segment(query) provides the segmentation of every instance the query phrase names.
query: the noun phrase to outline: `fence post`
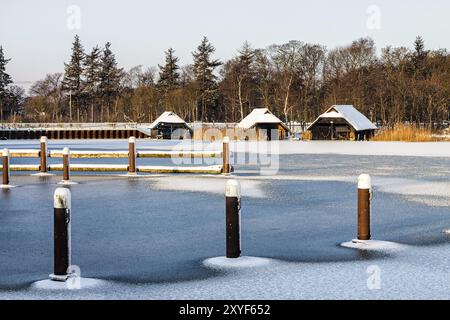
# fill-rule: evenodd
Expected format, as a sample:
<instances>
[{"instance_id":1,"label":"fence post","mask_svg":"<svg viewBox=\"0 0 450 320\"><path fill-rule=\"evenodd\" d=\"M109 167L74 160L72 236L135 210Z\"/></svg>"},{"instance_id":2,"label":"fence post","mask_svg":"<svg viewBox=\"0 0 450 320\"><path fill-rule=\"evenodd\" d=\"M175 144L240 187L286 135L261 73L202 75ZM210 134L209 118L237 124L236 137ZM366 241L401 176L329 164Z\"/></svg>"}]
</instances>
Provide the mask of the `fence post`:
<instances>
[{"instance_id":1,"label":"fence post","mask_svg":"<svg viewBox=\"0 0 450 320\"><path fill-rule=\"evenodd\" d=\"M226 258L239 258L241 254L240 239L240 220L241 190L240 183L236 180L228 180L226 186Z\"/></svg>"},{"instance_id":2,"label":"fence post","mask_svg":"<svg viewBox=\"0 0 450 320\"><path fill-rule=\"evenodd\" d=\"M56 281L66 281L70 275L68 273L68 269L71 264L71 193L69 189L65 188L56 188L54 195L54 273L50 275L50 279Z\"/></svg>"},{"instance_id":3,"label":"fence post","mask_svg":"<svg viewBox=\"0 0 450 320\"><path fill-rule=\"evenodd\" d=\"M223 174L229 174L230 172L230 164L229 145L229 141L230 141L229 137L224 137L223 142L223 149L222 153L223 159Z\"/></svg>"},{"instance_id":4,"label":"fence post","mask_svg":"<svg viewBox=\"0 0 450 320\"><path fill-rule=\"evenodd\" d=\"M70 180L70 152L69 148L65 147L62 152L63 158L63 182L69 182Z\"/></svg>"},{"instance_id":5,"label":"fence post","mask_svg":"<svg viewBox=\"0 0 450 320\"><path fill-rule=\"evenodd\" d=\"M129 168L128 173L131 175L135 175L136 173L136 145L135 147L136 138L133 136L132 135L129 139Z\"/></svg>"},{"instance_id":6,"label":"fence post","mask_svg":"<svg viewBox=\"0 0 450 320\"><path fill-rule=\"evenodd\" d=\"M358 177L358 236L358 240L371 240L370 227L370 212L371 192L372 194L371 185L371 176L367 174L363 174Z\"/></svg>"},{"instance_id":7,"label":"fence post","mask_svg":"<svg viewBox=\"0 0 450 320\"><path fill-rule=\"evenodd\" d=\"M2 186L6 187L7 186L9 185L10 181L9 159L9 151L6 147L2 152Z\"/></svg>"},{"instance_id":8,"label":"fence post","mask_svg":"<svg viewBox=\"0 0 450 320\"><path fill-rule=\"evenodd\" d=\"M47 138L46 136L42 136L40 139L40 173L47 173L47 155L48 157L47 150Z\"/></svg>"}]
</instances>

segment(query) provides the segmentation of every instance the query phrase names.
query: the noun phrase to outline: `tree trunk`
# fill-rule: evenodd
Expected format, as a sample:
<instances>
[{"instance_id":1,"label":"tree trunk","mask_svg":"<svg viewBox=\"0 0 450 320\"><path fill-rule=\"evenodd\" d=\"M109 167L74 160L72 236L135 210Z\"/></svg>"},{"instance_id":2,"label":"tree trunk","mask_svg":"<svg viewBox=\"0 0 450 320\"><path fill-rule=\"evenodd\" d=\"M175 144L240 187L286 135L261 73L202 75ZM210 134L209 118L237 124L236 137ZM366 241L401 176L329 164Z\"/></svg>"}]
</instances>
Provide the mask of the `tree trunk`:
<instances>
[{"instance_id":1,"label":"tree trunk","mask_svg":"<svg viewBox=\"0 0 450 320\"><path fill-rule=\"evenodd\" d=\"M285 95L283 111L285 118L285 122L288 123L289 102L290 90L291 85L292 85L293 78L292 74L289 79L288 84L286 90L286 95Z\"/></svg>"},{"instance_id":2,"label":"tree trunk","mask_svg":"<svg viewBox=\"0 0 450 320\"><path fill-rule=\"evenodd\" d=\"M242 79L239 79L238 82L238 96L240 108L241 120L244 118L244 114L242 96Z\"/></svg>"}]
</instances>

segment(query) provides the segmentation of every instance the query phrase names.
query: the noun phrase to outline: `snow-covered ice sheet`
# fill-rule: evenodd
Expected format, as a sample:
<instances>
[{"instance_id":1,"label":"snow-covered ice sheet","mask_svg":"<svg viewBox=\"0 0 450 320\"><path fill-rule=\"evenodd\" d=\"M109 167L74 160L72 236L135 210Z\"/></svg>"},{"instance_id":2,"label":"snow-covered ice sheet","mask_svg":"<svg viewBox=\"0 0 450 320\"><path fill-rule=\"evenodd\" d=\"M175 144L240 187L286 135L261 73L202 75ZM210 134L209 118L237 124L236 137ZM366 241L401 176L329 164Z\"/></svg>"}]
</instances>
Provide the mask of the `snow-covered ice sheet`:
<instances>
[{"instance_id":1,"label":"snow-covered ice sheet","mask_svg":"<svg viewBox=\"0 0 450 320\"><path fill-rule=\"evenodd\" d=\"M252 164L236 165L235 177L243 186L242 209L242 254L269 262L260 264L244 263L244 267L230 268L227 264L214 268L204 262L225 255L225 239L224 186L228 178L219 176L174 175L152 176L135 179L113 175L71 175L80 184L69 186L72 192L72 237L73 263L80 266L83 277L101 280L103 285L77 290L44 290L32 284L47 279L52 270L52 195L62 176L39 177L13 173L12 182L18 188L0 191L0 299L247 299L450 299L450 281L450 234L443 231L450 229L449 202L450 161L446 155L449 150L438 150L440 157L432 157L434 150L417 148L411 144L399 145L397 156L381 155L391 149L369 151L358 148L359 143L335 145L311 143L320 146L316 154L309 154L307 143L286 142L293 150L281 150L279 171L273 176L260 176L258 166ZM362 172L373 176L372 229L373 239L394 244L402 250L358 250L341 247L342 243L351 241L356 235L356 179ZM97 142L77 143L79 149L96 149L119 150L127 145L126 140L118 142ZM171 149L176 143L144 141L142 147L151 150ZM357 156L337 154L340 149L351 148L366 155ZM28 148L29 141L7 142L13 147ZM13 159L17 165L36 159ZM431 144L429 148L445 149L447 145ZM374 277L379 277L379 287L372 287ZM67 142L53 142L55 147L63 147ZM157 165L169 165L167 158ZM331 150L338 152L333 155L326 154Z\"/></svg>"}]
</instances>

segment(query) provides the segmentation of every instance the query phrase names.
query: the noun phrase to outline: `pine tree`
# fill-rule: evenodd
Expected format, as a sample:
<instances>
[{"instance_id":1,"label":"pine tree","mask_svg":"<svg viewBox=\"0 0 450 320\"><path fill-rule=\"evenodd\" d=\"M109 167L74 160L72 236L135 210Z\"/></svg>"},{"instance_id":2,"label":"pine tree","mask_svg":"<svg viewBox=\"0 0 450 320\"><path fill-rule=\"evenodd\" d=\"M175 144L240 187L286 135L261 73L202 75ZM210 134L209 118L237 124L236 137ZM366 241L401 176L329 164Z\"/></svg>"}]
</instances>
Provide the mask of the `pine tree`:
<instances>
[{"instance_id":1,"label":"pine tree","mask_svg":"<svg viewBox=\"0 0 450 320\"><path fill-rule=\"evenodd\" d=\"M70 103L78 108L82 107L81 106L81 99L83 88L82 89L83 65L85 55L78 35L76 35L73 43L72 50L71 60L67 65L65 62L65 71L64 78L62 83L62 87L64 92L69 94ZM69 112L69 118L72 119L71 109Z\"/></svg>"},{"instance_id":2,"label":"pine tree","mask_svg":"<svg viewBox=\"0 0 450 320\"><path fill-rule=\"evenodd\" d=\"M7 99L8 93L7 89L8 85L12 83L12 80L9 74L6 73L6 67L7 63L12 59L6 59L3 52L3 48L4 47L0 46L0 121L3 122L3 113L4 103Z\"/></svg>"},{"instance_id":3,"label":"pine tree","mask_svg":"<svg viewBox=\"0 0 450 320\"><path fill-rule=\"evenodd\" d=\"M90 54L86 55L84 63L84 91L90 104L91 110L91 121L94 122L94 106L95 102L98 97L98 93L100 80L100 70L101 66L100 57L101 52L99 47L95 46L92 50Z\"/></svg>"},{"instance_id":4,"label":"pine tree","mask_svg":"<svg viewBox=\"0 0 450 320\"><path fill-rule=\"evenodd\" d=\"M252 70L251 71L255 58L255 51L251 46L249 42L245 41L242 47L239 51L239 55L238 58L240 63L242 67L242 71L247 74L250 74Z\"/></svg>"},{"instance_id":5,"label":"pine tree","mask_svg":"<svg viewBox=\"0 0 450 320\"><path fill-rule=\"evenodd\" d=\"M238 99L240 108L241 120L245 117L244 104L250 106L250 98L252 82L254 77L254 69L255 51L247 41L246 41L242 47L239 51L239 55L237 61L237 72L238 76L236 80L238 88Z\"/></svg>"},{"instance_id":6,"label":"pine tree","mask_svg":"<svg viewBox=\"0 0 450 320\"><path fill-rule=\"evenodd\" d=\"M197 89L198 101L198 108L197 115L201 120L208 119L208 115L214 118L214 112L217 105L218 92L217 77L214 73L216 68L222 64L219 60L212 60L212 55L215 51L214 46L208 41L207 37L204 37L201 43L197 48L197 51L193 53L194 63L193 67Z\"/></svg>"},{"instance_id":7,"label":"pine tree","mask_svg":"<svg viewBox=\"0 0 450 320\"><path fill-rule=\"evenodd\" d=\"M120 87L120 81L122 70L117 68L117 63L114 55L110 49L111 44L108 42L102 52L100 64L99 80L99 93L102 99L103 105L102 103L101 109L100 120L103 121L103 106L107 107L106 112L107 110L108 115L107 117L109 122L110 118L109 115L112 102L114 98L118 96L119 91Z\"/></svg>"},{"instance_id":8,"label":"pine tree","mask_svg":"<svg viewBox=\"0 0 450 320\"><path fill-rule=\"evenodd\" d=\"M412 55L412 64L413 72L415 76L421 76L425 77L427 72L426 71L426 61L428 57L428 52L425 48L425 44L423 39L421 38L423 37L418 36L415 41L414 44L414 51Z\"/></svg>"},{"instance_id":9,"label":"pine tree","mask_svg":"<svg viewBox=\"0 0 450 320\"><path fill-rule=\"evenodd\" d=\"M157 83L158 89L164 94L171 90L176 89L179 85L179 80L180 76L178 63L179 59L178 57L174 56L174 50L171 48L165 52L166 57L164 66L158 65L160 70L159 75L159 79Z\"/></svg>"}]
</instances>

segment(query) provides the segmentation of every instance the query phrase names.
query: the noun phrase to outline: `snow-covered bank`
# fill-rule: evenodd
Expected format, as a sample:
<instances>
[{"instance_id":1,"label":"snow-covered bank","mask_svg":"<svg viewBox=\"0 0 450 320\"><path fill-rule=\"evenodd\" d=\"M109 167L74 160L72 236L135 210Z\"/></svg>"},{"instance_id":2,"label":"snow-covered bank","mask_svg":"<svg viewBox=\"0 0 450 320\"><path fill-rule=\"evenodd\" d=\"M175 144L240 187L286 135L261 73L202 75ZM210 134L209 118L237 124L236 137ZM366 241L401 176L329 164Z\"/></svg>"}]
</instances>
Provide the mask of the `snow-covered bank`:
<instances>
[{"instance_id":1,"label":"snow-covered bank","mask_svg":"<svg viewBox=\"0 0 450 320\"><path fill-rule=\"evenodd\" d=\"M299 141L274 141L269 143L259 143L258 148L263 152L267 150L272 153L287 154L328 154L351 155L382 156L406 156L429 157L450 157L450 142L411 143L401 142L364 142L342 141L311 141L307 142ZM248 147L247 143L239 142L234 144L234 151L245 151Z\"/></svg>"},{"instance_id":2,"label":"snow-covered bank","mask_svg":"<svg viewBox=\"0 0 450 320\"><path fill-rule=\"evenodd\" d=\"M344 141L336 142L299 142L297 145L296 142L280 142L280 154L287 154L297 153L304 154L331 154L354 155L392 156L409 156L432 157L450 157L450 142L415 143L395 142L358 142Z\"/></svg>"},{"instance_id":3,"label":"snow-covered bank","mask_svg":"<svg viewBox=\"0 0 450 320\"><path fill-rule=\"evenodd\" d=\"M426 142L422 143L396 142L365 142L343 141L273 141L269 142L263 141L256 142L252 141L247 142L243 141L230 141L230 151L239 152L278 154L284 155L291 154L328 154L351 155L382 156L439 157L450 157L450 142ZM207 142L188 140L157 141L155 140L137 140L137 149L148 150L171 150L175 151L184 150L194 150L217 151L222 150L222 141ZM49 149L57 149L65 146L69 146L75 150L91 150L97 148L101 148L101 150L127 150L128 144L128 140L49 140ZM36 148L38 142L31 140L12 140L0 142L2 147L19 148Z\"/></svg>"},{"instance_id":4,"label":"snow-covered bank","mask_svg":"<svg viewBox=\"0 0 450 320\"><path fill-rule=\"evenodd\" d=\"M230 149L235 152L274 154L286 155L291 154L318 154L358 155L373 156L400 156L423 157L450 157L450 142L433 142L419 143L397 142L365 142L343 141L270 141L272 142L261 141L257 142L253 141L248 142L240 141L230 141ZM192 141L183 141L171 147L180 150L193 148L194 149L221 150L221 142L213 142L215 143Z\"/></svg>"}]
</instances>

